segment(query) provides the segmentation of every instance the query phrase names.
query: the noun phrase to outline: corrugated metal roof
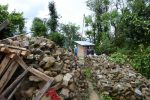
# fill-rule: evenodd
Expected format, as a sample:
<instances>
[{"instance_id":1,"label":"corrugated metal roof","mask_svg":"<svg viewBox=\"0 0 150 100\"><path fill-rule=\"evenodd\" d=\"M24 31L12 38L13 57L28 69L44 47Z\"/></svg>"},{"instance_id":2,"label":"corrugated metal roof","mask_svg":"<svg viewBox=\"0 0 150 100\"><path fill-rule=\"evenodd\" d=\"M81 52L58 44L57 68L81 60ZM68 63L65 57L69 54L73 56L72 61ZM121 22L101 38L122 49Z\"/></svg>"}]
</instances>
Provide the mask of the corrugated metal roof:
<instances>
[{"instance_id":1,"label":"corrugated metal roof","mask_svg":"<svg viewBox=\"0 0 150 100\"><path fill-rule=\"evenodd\" d=\"M87 41L75 41L75 43L86 46L90 45L94 45L94 44Z\"/></svg>"}]
</instances>

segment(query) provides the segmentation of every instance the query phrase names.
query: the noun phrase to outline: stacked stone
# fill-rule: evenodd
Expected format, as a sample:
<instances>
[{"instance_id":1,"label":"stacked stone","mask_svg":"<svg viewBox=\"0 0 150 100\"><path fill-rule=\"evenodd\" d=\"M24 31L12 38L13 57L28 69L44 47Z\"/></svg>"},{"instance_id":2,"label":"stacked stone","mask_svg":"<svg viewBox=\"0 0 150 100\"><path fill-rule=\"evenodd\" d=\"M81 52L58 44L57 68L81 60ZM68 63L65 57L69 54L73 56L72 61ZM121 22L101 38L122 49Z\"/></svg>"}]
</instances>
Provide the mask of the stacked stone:
<instances>
[{"instance_id":1,"label":"stacked stone","mask_svg":"<svg viewBox=\"0 0 150 100\"><path fill-rule=\"evenodd\" d=\"M96 89L102 93L109 95L115 100L150 100L150 80L147 79L140 74L135 71L130 65L119 65L111 62L107 60L107 56L105 55L101 55L99 56L87 57L85 60L85 64L87 67L91 67L92 71L93 78L95 82Z\"/></svg>"},{"instance_id":2,"label":"stacked stone","mask_svg":"<svg viewBox=\"0 0 150 100\"><path fill-rule=\"evenodd\" d=\"M35 68L49 76L54 78L54 81L50 89L54 89L58 95L62 100L68 99L69 100L80 100L87 92L87 90L88 86L84 76L81 72L81 70L78 63L77 62L75 56L69 53L65 49L61 48L54 43L54 42L42 37L27 37L23 35L21 36L19 36L7 39L0 41L0 43L3 43L11 45L16 46L27 48L30 52L30 53L24 60L28 66L31 66ZM16 93L16 96L17 100L31 99L45 84L45 82L41 79L31 74L28 75L23 83L20 88ZM43 99L44 98L43 100L45 100L46 97L44 95Z\"/></svg>"}]
</instances>

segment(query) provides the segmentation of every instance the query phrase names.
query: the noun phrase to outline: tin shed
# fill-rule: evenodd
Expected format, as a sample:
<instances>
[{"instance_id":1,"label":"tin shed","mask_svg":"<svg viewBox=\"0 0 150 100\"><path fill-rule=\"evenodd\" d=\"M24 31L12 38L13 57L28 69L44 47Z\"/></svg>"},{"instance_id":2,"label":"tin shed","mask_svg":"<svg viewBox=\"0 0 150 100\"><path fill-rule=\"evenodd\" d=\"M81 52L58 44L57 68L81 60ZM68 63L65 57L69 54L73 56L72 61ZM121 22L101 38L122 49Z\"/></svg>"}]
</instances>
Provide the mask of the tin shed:
<instances>
[{"instance_id":1,"label":"tin shed","mask_svg":"<svg viewBox=\"0 0 150 100\"><path fill-rule=\"evenodd\" d=\"M88 50L93 50L94 52L93 48L94 44L90 42L86 41L75 41L75 42L77 45L78 52L77 53L78 58L79 57L83 57L87 55L88 53L89 55Z\"/></svg>"}]
</instances>

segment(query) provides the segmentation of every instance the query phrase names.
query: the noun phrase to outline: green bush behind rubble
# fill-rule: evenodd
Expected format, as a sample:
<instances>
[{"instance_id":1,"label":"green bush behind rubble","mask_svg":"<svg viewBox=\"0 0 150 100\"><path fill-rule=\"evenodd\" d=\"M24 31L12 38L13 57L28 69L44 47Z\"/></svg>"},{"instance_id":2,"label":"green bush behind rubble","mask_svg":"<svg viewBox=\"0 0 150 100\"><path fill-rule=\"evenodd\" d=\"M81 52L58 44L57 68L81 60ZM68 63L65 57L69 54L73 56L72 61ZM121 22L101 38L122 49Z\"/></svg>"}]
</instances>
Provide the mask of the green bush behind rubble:
<instances>
[{"instance_id":1,"label":"green bush behind rubble","mask_svg":"<svg viewBox=\"0 0 150 100\"><path fill-rule=\"evenodd\" d=\"M108 60L112 61L119 64L127 64L127 63L134 67L139 73L140 73L148 78L150 78L150 46L146 48L141 48L140 46L140 48L133 51L129 53L128 54L126 50L126 52L122 52L118 51L110 55L110 57L108 57Z\"/></svg>"}]
</instances>

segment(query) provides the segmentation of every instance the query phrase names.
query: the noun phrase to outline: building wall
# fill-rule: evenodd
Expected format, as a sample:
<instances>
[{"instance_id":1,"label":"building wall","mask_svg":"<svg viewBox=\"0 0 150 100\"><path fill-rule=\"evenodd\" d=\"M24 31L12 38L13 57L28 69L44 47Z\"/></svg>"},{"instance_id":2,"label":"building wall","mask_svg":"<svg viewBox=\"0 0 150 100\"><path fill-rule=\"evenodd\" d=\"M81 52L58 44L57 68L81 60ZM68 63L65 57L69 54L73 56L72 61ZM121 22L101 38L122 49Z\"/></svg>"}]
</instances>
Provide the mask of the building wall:
<instances>
[{"instance_id":1,"label":"building wall","mask_svg":"<svg viewBox=\"0 0 150 100\"><path fill-rule=\"evenodd\" d=\"M83 46L79 45L78 45L77 49L78 47L78 57L84 57L84 50Z\"/></svg>"},{"instance_id":2,"label":"building wall","mask_svg":"<svg viewBox=\"0 0 150 100\"><path fill-rule=\"evenodd\" d=\"M87 54L86 50L87 52L87 48L83 46L79 45L77 45L78 51L78 57L83 57Z\"/></svg>"}]
</instances>

